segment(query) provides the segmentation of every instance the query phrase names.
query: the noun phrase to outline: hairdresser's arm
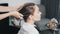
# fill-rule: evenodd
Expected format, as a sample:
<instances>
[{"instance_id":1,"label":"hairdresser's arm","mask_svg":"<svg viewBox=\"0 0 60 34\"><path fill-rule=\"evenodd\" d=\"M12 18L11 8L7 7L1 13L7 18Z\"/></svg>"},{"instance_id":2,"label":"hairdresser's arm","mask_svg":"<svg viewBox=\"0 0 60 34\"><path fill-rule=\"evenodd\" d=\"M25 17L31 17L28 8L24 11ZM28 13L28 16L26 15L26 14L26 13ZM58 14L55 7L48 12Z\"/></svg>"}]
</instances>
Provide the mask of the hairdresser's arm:
<instances>
[{"instance_id":1,"label":"hairdresser's arm","mask_svg":"<svg viewBox=\"0 0 60 34\"><path fill-rule=\"evenodd\" d=\"M11 15L9 14L11 13L7 13L5 14L0 14L0 20L1 20Z\"/></svg>"},{"instance_id":2,"label":"hairdresser's arm","mask_svg":"<svg viewBox=\"0 0 60 34\"><path fill-rule=\"evenodd\" d=\"M0 6L0 12L8 12L12 10L15 10L17 8L13 7L4 6Z\"/></svg>"},{"instance_id":3,"label":"hairdresser's arm","mask_svg":"<svg viewBox=\"0 0 60 34\"><path fill-rule=\"evenodd\" d=\"M12 11L14 12L4 13L6 14L0 14L0 20L1 20L9 16L13 16L17 18L23 18L20 16L24 16L16 11Z\"/></svg>"},{"instance_id":4,"label":"hairdresser's arm","mask_svg":"<svg viewBox=\"0 0 60 34\"><path fill-rule=\"evenodd\" d=\"M11 12L11 10L19 10L25 5L24 4L20 5L19 5L15 7L10 6L12 7L8 6L0 6L0 12Z\"/></svg>"}]
</instances>

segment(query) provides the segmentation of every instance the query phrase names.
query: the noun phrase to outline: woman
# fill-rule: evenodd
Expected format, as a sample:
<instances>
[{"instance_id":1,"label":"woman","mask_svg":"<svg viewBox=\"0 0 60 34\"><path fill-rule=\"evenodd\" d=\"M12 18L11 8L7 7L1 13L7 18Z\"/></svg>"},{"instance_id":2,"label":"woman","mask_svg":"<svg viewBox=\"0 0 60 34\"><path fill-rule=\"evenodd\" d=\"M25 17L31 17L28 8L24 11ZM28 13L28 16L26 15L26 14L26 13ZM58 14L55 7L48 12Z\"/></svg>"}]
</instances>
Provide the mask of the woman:
<instances>
[{"instance_id":1,"label":"woman","mask_svg":"<svg viewBox=\"0 0 60 34\"><path fill-rule=\"evenodd\" d=\"M26 3L23 7L19 12L24 15L23 18L25 22L22 26L21 24L21 28L18 33L19 34L39 34L38 30L36 29L34 23L36 22L34 21L39 21L41 18L41 12L39 10L38 6L36 4L32 3Z\"/></svg>"}]
</instances>

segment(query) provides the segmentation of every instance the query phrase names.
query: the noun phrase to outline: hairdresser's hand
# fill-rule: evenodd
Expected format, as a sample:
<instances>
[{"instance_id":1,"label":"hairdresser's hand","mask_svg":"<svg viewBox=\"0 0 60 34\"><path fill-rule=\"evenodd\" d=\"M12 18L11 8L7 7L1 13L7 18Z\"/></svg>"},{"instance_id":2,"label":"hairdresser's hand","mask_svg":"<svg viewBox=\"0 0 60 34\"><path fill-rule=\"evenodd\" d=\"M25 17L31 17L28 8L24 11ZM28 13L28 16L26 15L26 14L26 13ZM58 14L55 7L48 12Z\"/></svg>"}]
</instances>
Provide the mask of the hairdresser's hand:
<instances>
[{"instance_id":1,"label":"hairdresser's hand","mask_svg":"<svg viewBox=\"0 0 60 34\"><path fill-rule=\"evenodd\" d=\"M12 11L10 12L11 16L15 16L14 17L22 19L23 15L18 12L19 11Z\"/></svg>"},{"instance_id":2,"label":"hairdresser's hand","mask_svg":"<svg viewBox=\"0 0 60 34\"><path fill-rule=\"evenodd\" d=\"M24 5L25 4L20 4L22 5L18 5L16 8L16 11L18 11L22 9Z\"/></svg>"}]
</instances>

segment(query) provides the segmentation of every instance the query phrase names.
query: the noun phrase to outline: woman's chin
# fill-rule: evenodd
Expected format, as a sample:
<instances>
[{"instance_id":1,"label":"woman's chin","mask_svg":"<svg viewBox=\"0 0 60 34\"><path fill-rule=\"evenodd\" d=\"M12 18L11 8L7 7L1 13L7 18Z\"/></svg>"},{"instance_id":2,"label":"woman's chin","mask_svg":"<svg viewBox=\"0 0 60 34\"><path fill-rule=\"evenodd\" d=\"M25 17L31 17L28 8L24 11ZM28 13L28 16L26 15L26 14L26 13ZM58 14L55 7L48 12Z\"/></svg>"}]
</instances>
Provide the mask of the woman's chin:
<instances>
[{"instance_id":1,"label":"woman's chin","mask_svg":"<svg viewBox=\"0 0 60 34\"><path fill-rule=\"evenodd\" d=\"M42 20L40 19L36 20L38 21Z\"/></svg>"}]
</instances>

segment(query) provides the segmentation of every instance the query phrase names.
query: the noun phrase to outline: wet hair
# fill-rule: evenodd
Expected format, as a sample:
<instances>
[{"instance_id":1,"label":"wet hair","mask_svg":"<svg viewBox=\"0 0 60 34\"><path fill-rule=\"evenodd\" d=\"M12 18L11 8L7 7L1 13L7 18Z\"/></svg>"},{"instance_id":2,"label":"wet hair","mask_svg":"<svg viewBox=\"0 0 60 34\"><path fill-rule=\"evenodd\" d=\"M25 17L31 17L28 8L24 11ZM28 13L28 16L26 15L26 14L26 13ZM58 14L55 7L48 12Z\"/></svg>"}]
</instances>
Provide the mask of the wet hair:
<instances>
[{"instance_id":1,"label":"wet hair","mask_svg":"<svg viewBox=\"0 0 60 34\"><path fill-rule=\"evenodd\" d=\"M24 16L23 17L25 22L26 22L28 17L29 17L29 15L33 14L33 13L35 9L34 6L37 4L31 3L25 3L22 9L18 11L20 12L19 13L23 14Z\"/></svg>"}]
</instances>

